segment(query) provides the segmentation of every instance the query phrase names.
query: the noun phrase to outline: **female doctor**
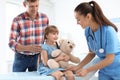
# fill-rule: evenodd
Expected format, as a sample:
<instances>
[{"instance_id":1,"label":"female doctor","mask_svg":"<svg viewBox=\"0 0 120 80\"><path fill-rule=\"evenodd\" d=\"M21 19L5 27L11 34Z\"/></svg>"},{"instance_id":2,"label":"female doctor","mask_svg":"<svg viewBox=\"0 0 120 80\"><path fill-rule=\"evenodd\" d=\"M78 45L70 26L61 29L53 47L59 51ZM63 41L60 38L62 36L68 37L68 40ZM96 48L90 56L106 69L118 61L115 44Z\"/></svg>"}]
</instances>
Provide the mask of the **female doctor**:
<instances>
[{"instance_id":1,"label":"female doctor","mask_svg":"<svg viewBox=\"0 0 120 80\"><path fill-rule=\"evenodd\" d=\"M74 11L75 13L75 17L77 21L78 25L79 23L84 30L85 28L85 34L87 42L89 48L89 52L88 54L83 60L80 64L74 67L68 69L75 71L73 72L75 72L77 76L85 76L89 73L96 70L99 70L99 72L98 76L99 80L120 80L120 44L119 40L117 36L117 32L118 30L116 26L106 18L98 4L94 1L89 1L91 2L84 2L80 4L76 7ZM86 68L82 67L84 66L92 60L95 56L96 54L100 59L101 60L97 63L93 65Z\"/></svg>"}]
</instances>

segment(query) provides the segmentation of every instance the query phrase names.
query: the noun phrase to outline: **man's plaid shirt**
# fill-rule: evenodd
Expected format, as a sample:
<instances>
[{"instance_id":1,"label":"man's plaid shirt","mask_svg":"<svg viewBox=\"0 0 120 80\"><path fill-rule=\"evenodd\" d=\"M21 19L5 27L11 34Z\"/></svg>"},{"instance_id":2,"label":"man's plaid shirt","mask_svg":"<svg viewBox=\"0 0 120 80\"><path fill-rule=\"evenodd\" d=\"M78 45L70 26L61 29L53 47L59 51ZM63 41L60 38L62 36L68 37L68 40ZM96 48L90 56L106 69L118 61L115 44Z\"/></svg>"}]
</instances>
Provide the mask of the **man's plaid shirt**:
<instances>
[{"instance_id":1,"label":"man's plaid shirt","mask_svg":"<svg viewBox=\"0 0 120 80\"><path fill-rule=\"evenodd\" d=\"M20 44L21 45L26 45L39 44L43 44L44 42L44 30L48 25L49 21L47 16L46 15L42 13L38 13L36 18L33 20L29 19L31 18L29 17L27 12L26 12L24 13L23 13L14 18L12 23L10 37L9 42L9 46L12 50L16 51L15 47ZM28 52L21 52L21 54L26 54L28 55L32 53Z\"/></svg>"}]
</instances>

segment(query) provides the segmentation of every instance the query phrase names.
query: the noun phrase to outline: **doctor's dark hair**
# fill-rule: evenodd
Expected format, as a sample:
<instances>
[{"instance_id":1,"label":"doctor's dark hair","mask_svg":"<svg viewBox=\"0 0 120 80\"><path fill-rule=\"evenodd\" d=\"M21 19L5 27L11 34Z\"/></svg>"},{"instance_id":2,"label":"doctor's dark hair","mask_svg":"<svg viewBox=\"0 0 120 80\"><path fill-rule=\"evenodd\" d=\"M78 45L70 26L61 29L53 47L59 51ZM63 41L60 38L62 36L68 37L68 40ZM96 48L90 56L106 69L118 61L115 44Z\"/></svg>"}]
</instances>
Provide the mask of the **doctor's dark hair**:
<instances>
[{"instance_id":1,"label":"doctor's dark hair","mask_svg":"<svg viewBox=\"0 0 120 80\"><path fill-rule=\"evenodd\" d=\"M45 34L44 35L44 39L48 39L47 38L46 36L50 33L59 33L59 31L57 27L53 25L48 25L50 26L46 27L44 32Z\"/></svg>"},{"instance_id":2,"label":"doctor's dark hair","mask_svg":"<svg viewBox=\"0 0 120 80\"><path fill-rule=\"evenodd\" d=\"M99 5L94 1L89 1L91 2L84 2L79 4L74 10L76 12L80 14L78 15L81 15L86 16L89 12L93 17L93 18L100 26L107 25L108 26L109 25L113 27L116 31L117 33L118 30L115 24L114 25L111 21L106 18L101 9Z\"/></svg>"},{"instance_id":3,"label":"doctor's dark hair","mask_svg":"<svg viewBox=\"0 0 120 80\"><path fill-rule=\"evenodd\" d=\"M24 2L34 2L38 0L36 0L24 0Z\"/></svg>"}]
</instances>

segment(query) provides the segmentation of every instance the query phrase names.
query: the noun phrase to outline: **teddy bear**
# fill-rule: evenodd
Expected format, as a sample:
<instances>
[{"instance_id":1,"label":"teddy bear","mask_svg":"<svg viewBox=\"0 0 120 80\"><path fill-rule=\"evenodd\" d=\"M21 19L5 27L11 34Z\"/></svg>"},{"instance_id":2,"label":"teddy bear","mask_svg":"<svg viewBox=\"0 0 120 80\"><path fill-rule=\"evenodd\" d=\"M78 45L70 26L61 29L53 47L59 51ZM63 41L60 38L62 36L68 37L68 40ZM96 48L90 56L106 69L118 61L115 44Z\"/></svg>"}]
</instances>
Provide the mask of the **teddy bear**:
<instances>
[{"instance_id":1,"label":"teddy bear","mask_svg":"<svg viewBox=\"0 0 120 80\"><path fill-rule=\"evenodd\" d=\"M65 69L72 66L74 65L69 63L70 60L71 62L75 63L79 63L80 61L81 60L77 57L75 57L72 53L73 48L74 50L75 45L73 41L69 39L62 39L60 40L59 41L59 49L57 49L53 51L52 51L51 55L53 58L54 59L49 59L47 63L49 68L53 69L56 68L60 68L60 67ZM55 61L54 57L55 58L59 56L66 56L64 57L69 58L69 60L69 61L59 61Z\"/></svg>"}]
</instances>

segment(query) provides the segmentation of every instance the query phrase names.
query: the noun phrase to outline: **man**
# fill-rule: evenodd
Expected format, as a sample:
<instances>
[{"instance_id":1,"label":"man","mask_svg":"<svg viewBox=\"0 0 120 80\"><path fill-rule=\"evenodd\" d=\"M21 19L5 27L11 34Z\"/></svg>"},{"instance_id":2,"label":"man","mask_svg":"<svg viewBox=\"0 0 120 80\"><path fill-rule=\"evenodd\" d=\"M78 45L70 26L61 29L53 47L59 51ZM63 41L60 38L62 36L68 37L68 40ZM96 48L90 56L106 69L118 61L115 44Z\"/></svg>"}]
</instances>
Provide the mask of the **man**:
<instances>
[{"instance_id":1,"label":"man","mask_svg":"<svg viewBox=\"0 0 120 80\"><path fill-rule=\"evenodd\" d=\"M10 37L9 42L9 46L15 53L15 57L13 67L13 72L25 72L26 70L31 71L36 71L37 69L37 64L38 56L41 51L42 50L40 45L44 43L44 30L48 25L49 21L47 16L46 15L42 13L38 13L39 5L39 0L24 0L23 4L26 9L26 12L19 14L18 16L14 18L12 23Z\"/></svg>"}]
</instances>

